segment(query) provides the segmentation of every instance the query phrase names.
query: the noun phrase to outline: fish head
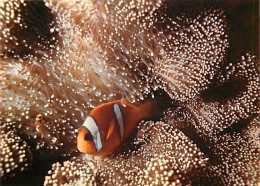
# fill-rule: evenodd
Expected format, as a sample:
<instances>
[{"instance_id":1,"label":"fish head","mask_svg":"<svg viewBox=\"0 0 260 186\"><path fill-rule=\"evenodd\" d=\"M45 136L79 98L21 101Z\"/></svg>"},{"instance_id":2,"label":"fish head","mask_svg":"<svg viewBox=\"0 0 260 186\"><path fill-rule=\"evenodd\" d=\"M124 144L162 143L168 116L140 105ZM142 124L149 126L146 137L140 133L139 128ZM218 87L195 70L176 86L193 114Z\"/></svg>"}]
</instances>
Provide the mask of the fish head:
<instances>
[{"instance_id":1,"label":"fish head","mask_svg":"<svg viewBox=\"0 0 260 186\"><path fill-rule=\"evenodd\" d=\"M38 114L36 117L36 121L38 121L42 119L43 118L42 114Z\"/></svg>"},{"instance_id":2,"label":"fish head","mask_svg":"<svg viewBox=\"0 0 260 186\"><path fill-rule=\"evenodd\" d=\"M101 137L98 126L95 121L91 116L88 116L81 128L77 137L77 146L80 152L86 153L88 154L95 155L102 150L102 144Z\"/></svg>"},{"instance_id":3,"label":"fish head","mask_svg":"<svg viewBox=\"0 0 260 186\"><path fill-rule=\"evenodd\" d=\"M97 151L95 147L94 140L93 142L93 137L89 130L87 128L83 127L82 127L79 132L78 136L77 137L77 147L80 152L90 154L96 153Z\"/></svg>"}]
</instances>

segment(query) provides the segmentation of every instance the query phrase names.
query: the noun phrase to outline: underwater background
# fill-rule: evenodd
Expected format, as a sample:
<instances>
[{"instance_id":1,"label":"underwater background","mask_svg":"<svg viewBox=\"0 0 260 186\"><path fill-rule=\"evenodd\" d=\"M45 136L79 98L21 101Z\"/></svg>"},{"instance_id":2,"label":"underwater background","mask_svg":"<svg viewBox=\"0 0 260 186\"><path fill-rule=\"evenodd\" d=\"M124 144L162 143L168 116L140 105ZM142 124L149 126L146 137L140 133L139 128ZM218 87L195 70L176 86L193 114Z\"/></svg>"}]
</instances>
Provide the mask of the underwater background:
<instances>
[{"instance_id":1,"label":"underwater background","mask_svg":"<svg viewBox=\"0 0 260 186\"><path fill-rule=\"evenodd\" d=\"M227 185L256 185L260 183L259 160L260 135L259 98L259 0L184 0L124 0L36 0L0 0L0 138L1 142L0 161L1 185ZM161 99L162 94L164 98L160 105L170 105L162 111L160 119L142 121L138 124L137 133L123 143L115 152L104 157L94 157L79 152L77 148L77 136L79 129L90 112L101 104L124 98L133 104L138 104L150 99ZM37 114L42 114L45 121L44 128L45 133L43 139L34 126Z\"/></svg>"}]
</instances>

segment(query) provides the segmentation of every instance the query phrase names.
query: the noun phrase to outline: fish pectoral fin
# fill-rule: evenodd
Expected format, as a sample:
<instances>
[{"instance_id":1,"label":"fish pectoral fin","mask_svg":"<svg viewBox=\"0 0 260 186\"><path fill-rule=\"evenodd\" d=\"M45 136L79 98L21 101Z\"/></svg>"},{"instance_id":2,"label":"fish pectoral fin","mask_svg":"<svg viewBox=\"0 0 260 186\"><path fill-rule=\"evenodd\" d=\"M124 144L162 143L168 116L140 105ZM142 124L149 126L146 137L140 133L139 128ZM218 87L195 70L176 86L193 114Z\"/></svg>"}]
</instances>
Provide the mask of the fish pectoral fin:
<instances>
[{"instance_id":1,"label":"fish pectoral fin","mask_svg":"<svg viewBox=\"0 0 260 186\"><path fill-rule=\"evenodd\" d=\"M114 129L115 125L115 120L114 118L110 124L109 128L106 139L108 139L111 135Z\"/></svg>"}]
</instances>

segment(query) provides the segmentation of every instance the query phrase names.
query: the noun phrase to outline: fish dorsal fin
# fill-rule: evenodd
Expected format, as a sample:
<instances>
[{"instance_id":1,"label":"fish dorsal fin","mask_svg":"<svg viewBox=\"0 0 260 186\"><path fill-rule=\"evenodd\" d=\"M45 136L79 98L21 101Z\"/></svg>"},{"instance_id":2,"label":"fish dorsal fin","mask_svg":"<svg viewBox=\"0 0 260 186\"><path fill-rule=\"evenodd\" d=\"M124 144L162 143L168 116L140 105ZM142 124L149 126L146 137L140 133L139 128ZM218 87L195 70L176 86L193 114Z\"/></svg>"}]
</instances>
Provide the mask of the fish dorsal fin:
<instances>
[{"instance_id":1,"label":"fish dorsal fin","mask_svg":"<svg viewBox=\"0 0 260 186\"><path fill-rule=\"evenodd\" d=\"M108 139L111 135L114 129L115 125L115 120L114 118L110 124L109 128L106 139Z\"/></svg>"},{"instance_id":2,"label":"fish dorsal fin","mask_svg":"<svg viewBox=\"0 0 260 186\"><path fill-rule=\"evenodd\" d=\"M114 112L115 114L119 125L120 131L121 140L123 139L124 133L124 126L122 113L120 109L119 104L115 103L117 104L114 104Z\"/></svg>"},{"instance_id":3,"label":"fish dorsal fin","mask_svg":"<svg viewBox=\"0 0 260 186\"><path fill-rule=\"evenodd\" d=\"M102 148L102 144L101 137L98 126L95 121L91 116L88 116L84 123L83 123L82 127L85 127L91 134L93 138L93 141L95 145L97 152L99 152Z\"/></svg>"}]
</instances>

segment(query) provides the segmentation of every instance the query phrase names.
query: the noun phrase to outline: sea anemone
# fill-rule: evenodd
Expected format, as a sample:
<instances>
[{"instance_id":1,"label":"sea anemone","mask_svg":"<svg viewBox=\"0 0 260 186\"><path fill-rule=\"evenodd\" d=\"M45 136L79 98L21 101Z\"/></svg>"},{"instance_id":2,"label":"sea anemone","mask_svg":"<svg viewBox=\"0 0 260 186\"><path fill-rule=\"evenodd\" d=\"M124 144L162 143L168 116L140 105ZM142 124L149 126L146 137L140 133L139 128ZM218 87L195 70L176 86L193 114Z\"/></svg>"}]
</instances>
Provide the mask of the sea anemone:
<instances>
[{"instance_id":1,"label":"sea anemone","mask_svg":"<svg viewBox=\"0 0 260 186\"><path fill-rule=\"evenodd\" d=\"M90 159L88 160L81 158L79 166L89 173L85 177L90 177L95 178L95 183L106 184L116 184L123 185L128 184L133 185L137 184L142 185L153 185L174 183L178 184L183 183L191 183L191 179L188 175L201 173L203 168L206 168L208 159L200 151L184 134L176 129L171 125L161 122L141 122L138 128L139 129L136 138L131 140L126 143L115 153L104 158ZM64 163L62 167L58 164L54 166L50 176L46 177L45 182L47 186L50 183L75 184L78 183L80 177L74 182L70 182L72 179L65 179L69 176L66 173L62 174L63 170L68 168L71 171L78 169L73 165L70 169L67 165L68 163ZM93 180L89 180L88 184L93 183ZM76 163L73 160L70 164Z\"/></svg>"},{"instance_id":2,"label":"sea anemone","mask_svg":"<svg viewBox=\"0 0 260 186\"><path fill-rule=\"evenodd\" d=\"M30 166L33 158L34 163L43 159L56 161L45 180L45 185L58 184L137 184L141 185L154 184L256 184L260 169L257 164L259 153L259 113L258 87L259 83L257 31L253 26L256 21L252 14L241 6L249 7L245 1L213 1L137 0L133 1L111 0L87 0L71 1L61 0L25 1L13 0L0 2L0 91L1 138L2 154L5 158L1 158L1 177L10 177ZM157 99L157 92L163 92L168 95L167 101L173 104L162 113L160 121L142 121L139 125L137 134L127 141L114 153L102 158L94 158L87 155L80 155L76 147L76 138L78 130L91 110L100 104L123 98L131 102L138 102L152 98ZM45 136L41 139L34 126L36 114L42 114L46 122L44 126ZM9 149L19 149L10 155ZM256 39L251 42L251 32Z\"/></svg>"},{"instance_id":3,"label":"sea anemone","mask_svg":"<svg viewBox=\"0 0 260 186\"><path fill-rule=\"evenodd\" d=\"M48 172L50 176L46 176L45 178L44 185L73 185L95 185L96 181L95 178L95 174L96 174L94 166L94 162L88 161L87 160L83 161L82 160L77 158L73 158L72 160L63 162L63 165L59 164L61 163L56 163L52 165L52 172L51 170Z\"/></svg>"},{"instance_id":4,"label":"sea anemone","mask_svg":"<svg viewBox=\"0 0 260 186\"><path fill-rule=\"evenodd\" d=\"M1 159L0 164L0 170L1 178L7 179L6 178L14 177L16 173L27 170L30 166L32 163L32 158L33 160L32 154L29 147L26 142L22 140L19 136L15 134L15 130L13 127L13 123L1 123L0 130L1 148L0 155Z\"/></svg>"}]
</instances>

